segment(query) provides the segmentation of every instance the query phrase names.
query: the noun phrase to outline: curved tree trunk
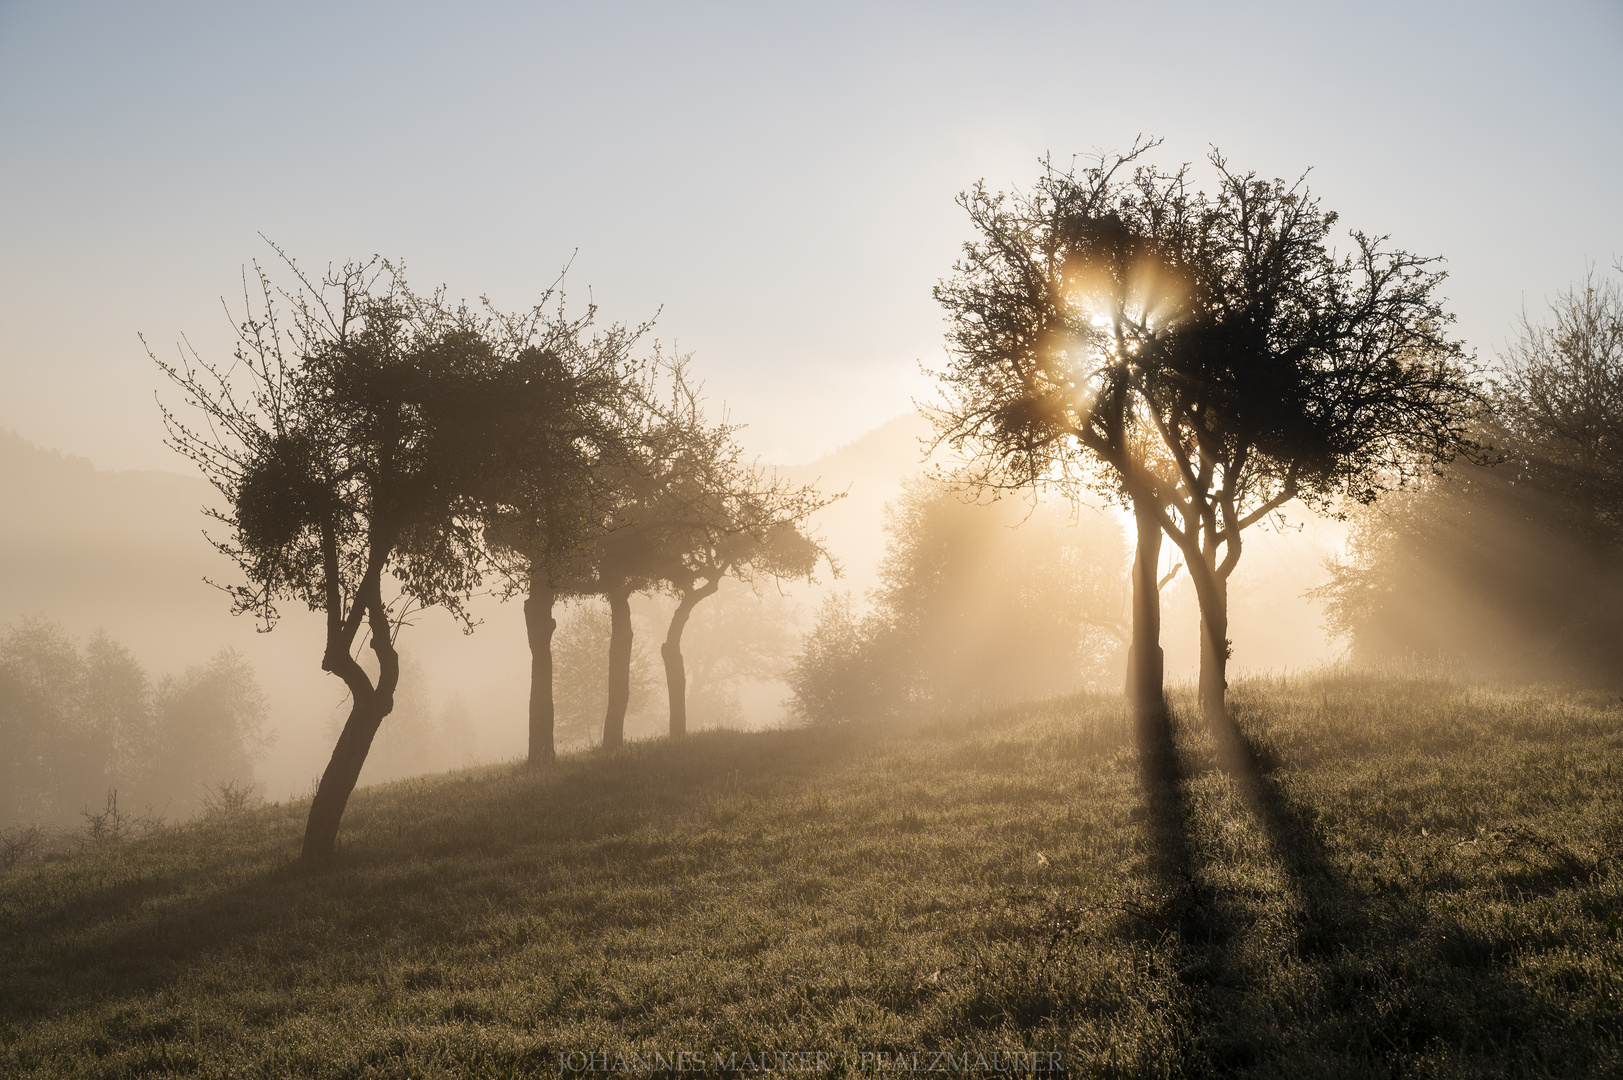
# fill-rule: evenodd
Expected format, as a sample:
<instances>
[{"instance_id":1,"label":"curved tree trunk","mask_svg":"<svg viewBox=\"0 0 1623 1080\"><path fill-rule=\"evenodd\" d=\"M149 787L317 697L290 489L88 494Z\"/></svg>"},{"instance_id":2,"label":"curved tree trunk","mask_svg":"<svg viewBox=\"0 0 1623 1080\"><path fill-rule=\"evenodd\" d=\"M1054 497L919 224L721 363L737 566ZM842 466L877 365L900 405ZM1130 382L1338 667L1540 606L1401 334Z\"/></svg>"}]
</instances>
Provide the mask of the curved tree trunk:
<instances>
[{"instance_id":1,"label":"curved tree trunk","mask_svg":"<svg viewBox=\"0 0 1623 1080\"><path fill-rule=\"evenodd\" d=\"M375 687L341 642L330 640L323 667L343 678L351 693L352 708L313 798L300 859L307 867L327 864L335 854L337 835L347 801L354 790L371 745L382 720L392 711L400 670L398 654L392 644L388 620L378 604L371 611L372 646L381 668Z\"/></svg>"},{"instance_id":2,"label":"curved tree trunk","mask_svg":"<svg viewBox=\"0 0 1623 1080\"><path fill-rule=\"evenodd\" d=\"M630 589L617 589L605 593L611 612L611 634L609 650L608 701L605 719L603 745L607 748L617 748L624 744L624 722L629 702L630 682L630 665L633 639L629 603Z\"/></svg>"},{"instance_id":3,"label":"curved tree trunk","mask_svg":"<svg viewBox=\"0 0 1623 1080\"><path fill-rule=\"evenodd\" d=\"M716 592L719 585L719 579L700 588L684 592L672 617L665 642L660 646L666 674L670 715L669 733L671 738L680 738L686 734L687 720L685 697L686 687L685 665L681 650L681 638L692 611L699 601Z\"/></svg>"},{"instance_id":4,"label":"curved tree trunk","mask_svg":"<svg viewBox=\"0 0 1623 1080\"><path fill-rule=\"evenodd\" d=\"M552 764L556 759L555 736L554 669L551 641L557 624L553 614L556 592L542 575L532 574L529 593L524 603L524 611L528 642L531 653L531 682L529 702L529 734L528 765L536 767Z\"/></svg>"},{"instance_id":5,"label":"curved tree trunk","mask_svg":"<svg viewBox=\"0 0 1623 1080\"><path fill-rule=\"evenodd\" d=\"M1161 723L1165 718L1163 650L1160 645L1160 593L1158 575L1162 530L1153 506L1143 505L1143 500L1135 500L1134 509L1137 540L1132 576L1132 638L1128 656L1127 694L1141 729Z\"/></svg>"}]
</instances>

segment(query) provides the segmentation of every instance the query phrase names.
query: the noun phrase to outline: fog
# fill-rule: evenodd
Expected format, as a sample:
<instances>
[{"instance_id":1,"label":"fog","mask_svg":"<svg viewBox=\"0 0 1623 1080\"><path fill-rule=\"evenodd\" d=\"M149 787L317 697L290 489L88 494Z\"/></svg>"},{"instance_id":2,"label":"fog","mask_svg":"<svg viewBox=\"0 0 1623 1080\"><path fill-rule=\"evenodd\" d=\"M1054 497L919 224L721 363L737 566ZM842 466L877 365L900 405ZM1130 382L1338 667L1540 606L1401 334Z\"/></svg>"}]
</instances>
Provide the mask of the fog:
<instances>
[{"instance_id":1,"label":"fog","mask_svg":"<svg viewBox=\"0 0 1623 1080\"><path fill-rule=\"evenodd\" d=\"M319 670L323 631L319 615L290 604L270 632L229 610L229 598L209 581L231 582L237 569L206 538L223 530L202 513L218 499L203 479L180 472L96 470L88 461L3 433L0 444L0 625L40 615L83 643L99 631L126 647L154 681L207 660L227 646L247 659L267 696L270 744L253 777L271 799L306 795L323 768L344 715L345 694L339 681ZM822 564L813 582L743 584L732 580L697 608L685 639L692 727L759 728L787 723L790 691L783 679L818 608L832 589L848 594L858 611L870 606L886 544L885 513L907 478L925 473L926 419L909 414L811 462L781 468L784 476L843 495L811 522L838 563L838 577ZM406 667L395 713L384 722L362 782L512 758L524 752L529 656L520 606L481 595L470 606L476 625L471 635L441 610L420 611L398 637ZM1252 529L1232 591L1235 666L1242 671L1304 669L1334 658L1342 648L1327 636L1320 604L1302 595L1328 578L1324 560L1341 552L1346 530L1339 523L1296 512L1285 530ZM581 598L560 606L556 645L560 749L585 747L600 737L604 677L601 647L607 639L607 609L599 598ZM627 736L638 738L662 734L668 705L657 651L675 601L655 593L638 597L633 607L637 646ZM1196 604L1182 573L1164 589L1164 642L1170 679L1192 679L1198 662ZM1084 507L1075 513L1120 527L1124 521L1114 510Z\"/></svg>"}]
</instances>

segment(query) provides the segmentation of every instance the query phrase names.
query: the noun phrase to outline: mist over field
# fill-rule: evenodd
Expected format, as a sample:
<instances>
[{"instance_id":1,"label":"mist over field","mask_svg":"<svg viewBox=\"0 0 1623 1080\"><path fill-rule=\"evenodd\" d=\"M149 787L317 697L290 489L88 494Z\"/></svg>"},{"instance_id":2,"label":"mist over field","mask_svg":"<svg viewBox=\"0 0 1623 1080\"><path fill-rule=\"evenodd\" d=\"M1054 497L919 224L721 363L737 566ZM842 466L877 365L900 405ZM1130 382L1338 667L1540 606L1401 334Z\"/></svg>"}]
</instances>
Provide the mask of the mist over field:
<instances>
[{"instance_id":1,"label":"mist over field","mask_svg":"<svg viewBox=\"0 0 1623 1080\"><path fill-rule=\"evenodd\" d=\"M259 5L0 4L0 1078L643 1078L1256 1080L1623 1076L1623 200L1623 10L1612 0L1511 4L843 4L292 3Z\"/></svg>"},{"instance_id":2,"label":"mist over field","mask_svg":"<svg viewBox=\"0 0 1623 1080\"><path fill-rule=\"evenodd\" d=\"M155 675L179 672L229 646L243 655L267 693L266 729L276 736L250 777L272 798L306 795L323 768L345 704L342 687L315 666L321 650L319 615L287 604L273 633L260 632L251 619L230 616L228 598L209 582L231 580L234 570L204 536L220 529L200 513L219 498L201 479L178 472L96 470L89 461L0 434L0 499L10 510L0 523L0 626L42 615L82 642L102 630ZM694 629L695 693L703 691L707 674L716 685L694 705L694 726L753 730L783 725L790 691L783 679L825 593L838 589L865 605L885 551L885 507L900 495L903 480L926 473L929 424L917 415L900 417L808 464L782 468L786 477L846 495L811 522L840 562L840 578L821 567L817 582L749 587L730 581L713 602L717 615ZM381 736L363 783L522 756L529 659L519 604L485 596L470 608L479 625L471 636L441 611L419 614L404 649L411 666L402 703ZM1345 525L1298 510L1285 530L1261 534L1248 545L1248 567L1235 586L1236 667L1245 672L1307 670L1341 655L1344 647L1326 633L1321 605L1303 595L1329 579L1324 561L1341 553ZM673 601L654 594L639 598L634 615L646 679L628 720L633 737L654 737L662 731L663 688L656 684L657 644ZM1173 680L1191 680L1198 665L1198 614L1190 587L1176 578L1165 591L1167 670ZM588 651L562 677L582 705L567 744L581 748L599 741L604 661ZM741 631L728 621L762 624L777 639L768 654L740 661ZM603 618L603 604L584 598L563 613L563 627ZM1122 516L1109 508L1082 508L1073 512L1119 533ZM1119 663L1094 681L1107 684L1122 677ZM167 792L165 801L196 799L189 792ZM1069 521L1071 507L1053 508Z\"/></svg>"}]
</instances>

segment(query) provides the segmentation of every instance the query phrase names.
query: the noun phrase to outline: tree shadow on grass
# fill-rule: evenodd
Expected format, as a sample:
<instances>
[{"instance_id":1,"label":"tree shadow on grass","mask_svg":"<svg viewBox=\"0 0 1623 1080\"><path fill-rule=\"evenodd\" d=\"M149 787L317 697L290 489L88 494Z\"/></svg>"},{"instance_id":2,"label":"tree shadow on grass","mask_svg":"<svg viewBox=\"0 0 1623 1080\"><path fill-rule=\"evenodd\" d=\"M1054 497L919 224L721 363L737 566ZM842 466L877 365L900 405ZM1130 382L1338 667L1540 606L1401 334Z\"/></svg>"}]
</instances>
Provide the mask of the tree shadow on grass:
<instances>
[{"instance_id":1,"label":"tree shadow on grass","mask_svg":"<svg viewBox=\"0 0 1623 1080\"><path fill-rule=\"evenodd\" d=\"M1567 1015L1510 970L1514 949L1483 942L1430 907L1426 881L1410 881L1405 888L1380 890L1373 881L1355 879L1338 864L1310 810L1289 795L1284 764L1270 757L1240 722L1231 721L1227 730L1214 732L1220 765L1261 830L1287 887L1285 915L1246 926L1225 924L1244 909L1217 900L1212 931L1183 937L1188 975L1199 1010L1185 1057L1189 1073L1289 1075L1306 1068L1350 1075L1400 1075L1450 1062L1449 1069L1584 1074L1609 1067L1587 1022ZM1201 858L1187 834L1179 857Z\"/></svg>"},{"instance_id":2,"label":"tree shadow on grass","mask_svg":"<svg viewBox=\"0 0 1623 1080\"><path fill-rule=\"evenodd\" d=\"M1138 718L1135 725L1147 828L1150 842L1151 873L1163 892L1157 905L1139 911L1135 931L1141 935L1157 935L1174 929L1184 934L1196 932L1208 918L1208 891L1198 879L1191 806L1186 788L1188 777L1177 750L1173 713L1165 707Z\"/></svg>"},{"instance_id":3,"label":"tree shadow on grass","mask_svg":"<svg viewBox=\"0 0 1623 1080\"><path fill-rule=\"evenodd\" d=\"M276 829L257 829L251 852L234 846L227 827L213 851L173 834L101 854L100 864L50 864L8 883L0 930L0 1029L71 1011L97 1000L117 1002L157 991L212 960L263 965L268 953L282 971L311 974L374 939L403 957L465 947L476 932L467 917L505 907L515 919L576 921L599 913L579 911L580 898L552 894L585 878L611 880L617 893L659 890L663 906L693 903L691 895L668 889L672 862L706 856L644 832L647 826L697 814L736 815L741 798L753 807L806 796L822 775L852 760L876 734L840 728L749 733L719 732L576 755L539 774L511 766L394 784L356 794L333 866L309 873L294 862L303 816L285 808ZM168 864L158 844L180 852Z\"/></svg>"}]
</instances>

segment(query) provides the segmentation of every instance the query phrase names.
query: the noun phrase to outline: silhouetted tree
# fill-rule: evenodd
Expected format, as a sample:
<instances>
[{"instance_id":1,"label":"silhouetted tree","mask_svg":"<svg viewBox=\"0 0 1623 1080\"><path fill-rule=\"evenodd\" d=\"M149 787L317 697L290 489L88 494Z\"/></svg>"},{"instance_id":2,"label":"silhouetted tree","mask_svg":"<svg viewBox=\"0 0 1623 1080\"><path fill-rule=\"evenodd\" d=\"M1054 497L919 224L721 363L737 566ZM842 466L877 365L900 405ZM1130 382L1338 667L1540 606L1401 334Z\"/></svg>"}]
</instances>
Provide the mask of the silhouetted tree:
<instances>
[{"instance_id":1,"label":"silhouetted tree","mask_svg":"<svg viewBox=\"0 0 1623 1080\"><path fill-rule=\"evenodd\" d=\"M685 672L680 647L682 632L695 605L715 592L723 576L808 576L822 549L798 530L799 522L828 501L809 488L794 488L743 462L730 424L710 425L703 416L696 387L689 381L684 358L666 362L656 358L638 393L637 422L625 425L612 453L603 457L594 483L606 512L588 553L571 561L565 574L571 593L603 595L611 617L603 746L621 746L629 698L633 632L630 597L664 585L679 601L661 650L670 690L672 734L685 732Z\"/></svg>"},{"instance_id":2,"label":"silhouetted tree","mask_svg":"<svg viewBox=\"0 0 1623 1080\"><path fill-rule=\"evenodd\" d=\"M645 421L643 367L630 356L633 345L647 328L616 325L586 338L595 308L578 321L565 319L561 310L538 331L541 340L521 351L503 375L508 391L503 411L507 428L496 441L502 463L488 475L483 495L488 534L510 595L522 592L531 664L528 760L533 767L555 761L554 664L551 643L557 625L553 609L560 598L596 588L592 549L611 527L626 476L637 467L633 446Z\"/></svg>"},{"instance_id":3,"label":"silhouetted tree","mask_svg":"<svg viewBox=\"0 0 1623 1080\"><path fill-rule=\"evenodd\" d=\"M1083 450L1109 465L1113 482L1135 509L1141 554L1151 548L1150 521L1172 538L1184 554L1202 609L1202 701L1208 720L1222 720L1227 657L1227 582L1240 557L1242 531L1297 498L1326 507L1342 496L1363 500L1436 467L1470 444L1466 427L1479 405L1434 292L1441 279L1429 260L1385 248L1383 240L1354 232L1352 253L1338 256L1326 243L1335 219L1300 187L1233 173L1214 153L1220 183L1214 197L1190 189L1186 172L1135 166L1130 182L1113 179L1135 152L1081 172L1048 167L1031 196L991 197L979 189L965 201L988 240L972 245L956 280L937 292L955 316L955 366L947 373L960 401L945 428L956 440L973 436L1000 470L1029 485L1065 476ZM1154 577L1141 557L1135 566L1135 627L1150 605ZM1154 701L1150 679L1141 672L1140 703ZM1135 629L1135 652L1143 656L1152 643Z\"/></svg>"},{"instance_id":4,"label":"silhouetted tree","mask_svg":"<svg viewBox=\"0 0 1623 1080\"><path fill-rule=\"evenodd\" d=\"M411 605L443 605L457 615L480 579L482 537L475 498L479 481L493 465L491 422L503 405L502 363L528 345L527 324L513 325L410 293L396 267L383 260L352 264L313 280L284 257L297 286L283 293L258 271L259 303L249 302L232 365L213 364L185 349L177 366L158 362L201 419L195 425L165 407L170 446L194 461L225 497L228 509L213 514L228 531L215 545L243 570L248 583L229 587L236 608L274 624L279 600L301 601L326 617L323 669L341 678L350 694L351 710L314 796L303 845L303 861L316 864L332 856L342 814L379 725L391 710L400 668L393 635ZM375 680L353 654L362 629L379 665Z\"/></svg>"},{"instance_id":5,"label":"silhouetted tree","mask_svg":"<svg viewBox=\"0 0 1623 1080\"><path fill-rule=\"evenodd\" d=\"M1166 481L1151 467L1156 435L1137 394L1143 360L1113 328L1086 285L1101 267L1121 262L1122 230L1107 227L1130 192L1122 173L1154 143L1141 143L1125 154L1065 172L1048 165L1030 193L993 194L981 183L958 198L979 235L965 245L953 275L933 291L949 315L949 364L939 375L947 401L933 412L937 435L973 462L964 478L984 488L1035 488L1086 484L1124 501L1134 513L1137 541L1132 576L1132 641L1129 651L1129 694L1143 723L1156 721L1164 714L1158 571ZM1166 315L1153 300L1146 305L1144 323L1154 329Z\"/></svg>"},{"instance_id":6,"label":"silhouetted tree","mask_svg":"<svg viewBox=\"0 0 1623 1080\"><path fill-rule=\"evenodd\" d=\"M668 399L662 407L655 440L662 448L654 479L637 509L639 526L627 539L641 546L649 567L678 600L660 649L667 680L671 737L684 736L687 726L686 670L680 643L695 606L716 592L728 575L752 583L760 578L810 578L818 561L828 557L821 544L803 530L809 515L833 502L811 486L794 486L761 467L744 462L734 425L705 421L697 388L690 380L683 360L668 365Z\"/></svg>"},{"instance_id":7,"label":"silhouetted tree","mask_svg":"<svg viewBox=\"0 0 1623 1080\"><path fill-rule=\"evenodd\" d=\"M1353 231L1351 251L1340 255L1328 245L1336 214L1324 211L1303 186L1234 173L1215 152L1216 194L1190 190L1186 167L1173 173L1136 169L1132 187L1094 228L1125 238L1089 289L1127 351L1138 357L1136 387L1158 435L1162 526L1184 556L1201 608L1201 699L1208 721L1224 720L1229 579L1241 556L1244 531L1296 498L1325 509L1346 498L1368 503L1383 491L1429 473L1472 445L1468 428L1481 406L1436 293L1443 276L1430 259L1387 248L1384 239Z\"/></svg>"}]
</instances>

